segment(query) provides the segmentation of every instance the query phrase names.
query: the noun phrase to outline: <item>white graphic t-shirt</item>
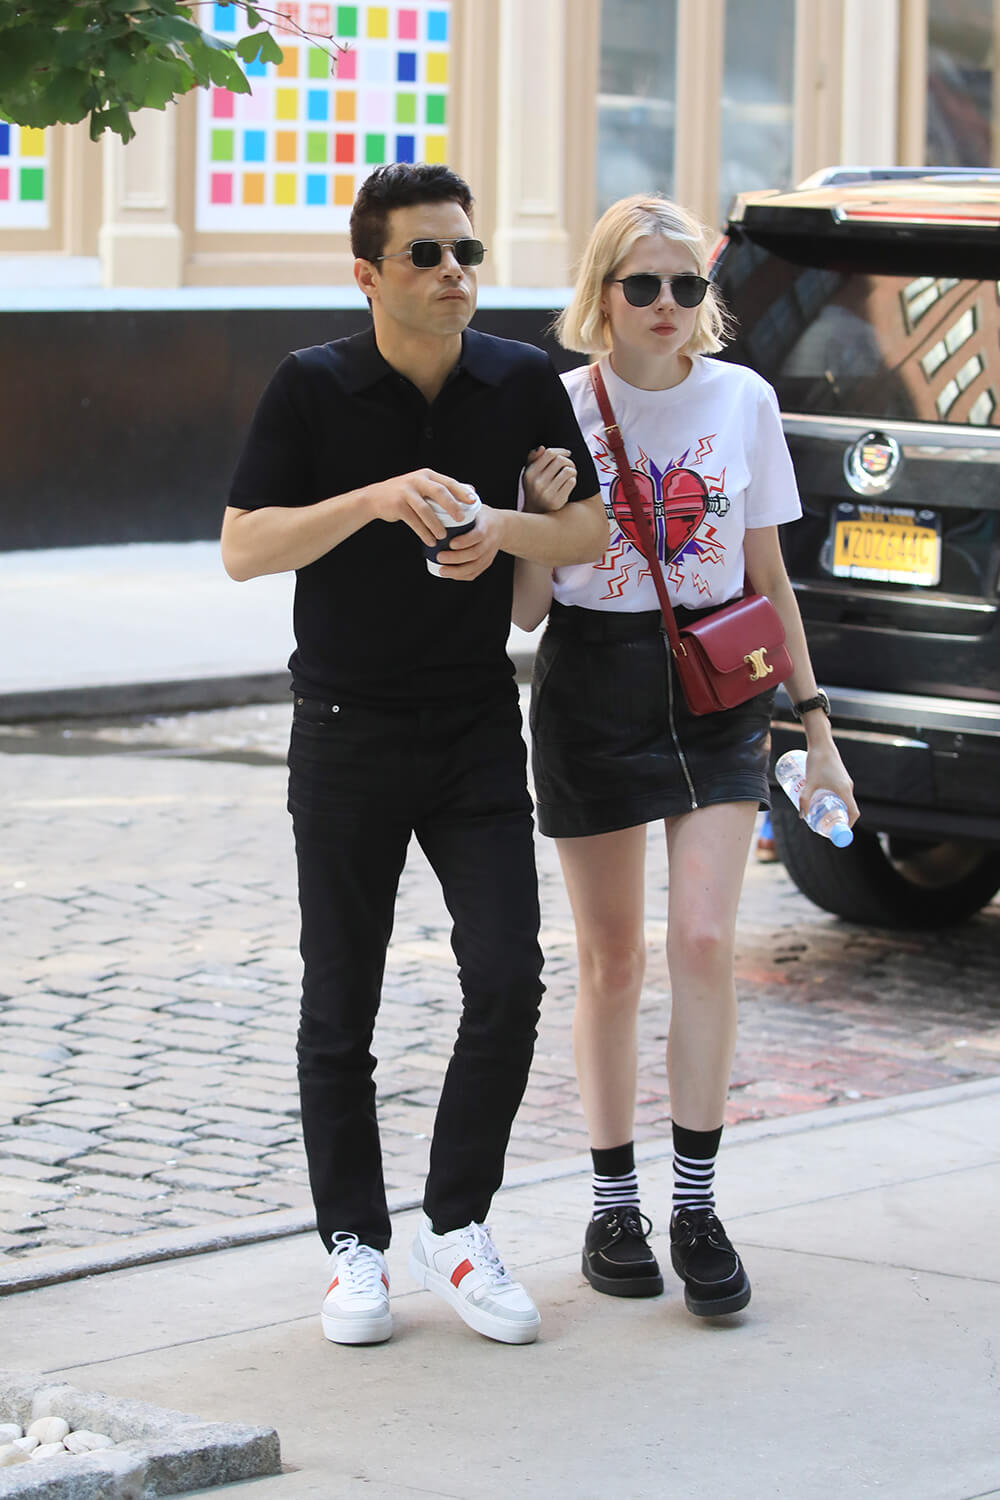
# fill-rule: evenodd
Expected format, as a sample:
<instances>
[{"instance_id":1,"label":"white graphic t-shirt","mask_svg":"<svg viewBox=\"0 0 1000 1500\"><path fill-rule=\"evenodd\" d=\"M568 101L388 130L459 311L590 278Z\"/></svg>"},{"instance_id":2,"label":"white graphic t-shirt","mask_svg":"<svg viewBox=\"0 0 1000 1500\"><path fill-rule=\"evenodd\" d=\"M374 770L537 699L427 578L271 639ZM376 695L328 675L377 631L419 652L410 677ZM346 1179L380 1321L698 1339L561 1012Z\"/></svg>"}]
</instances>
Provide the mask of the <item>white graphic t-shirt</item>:
<instances>
[{"instance_id":1,"label":"white graphic t-shirt","mask_svg":"<svg viewBox=\"0 0 1000 1500\"><path fill-rule=\"evenodd\" d=\"M658 553L671 602L696 609L720 605L742 593L744 573L743 532L798 519L802 509L773 389L750 368L695 355L687 379L669 390L647 391L628 385L615 375L606 356L599 364L643 506L654 528ZM605 432L586 365L563 375L578 421L595 461L611 530L610 545L599 563L561 566L553 574L553 596L563 604L628 612L659 609L649 564L639 548L634 520Z\"/></svg>"}]
</instances>

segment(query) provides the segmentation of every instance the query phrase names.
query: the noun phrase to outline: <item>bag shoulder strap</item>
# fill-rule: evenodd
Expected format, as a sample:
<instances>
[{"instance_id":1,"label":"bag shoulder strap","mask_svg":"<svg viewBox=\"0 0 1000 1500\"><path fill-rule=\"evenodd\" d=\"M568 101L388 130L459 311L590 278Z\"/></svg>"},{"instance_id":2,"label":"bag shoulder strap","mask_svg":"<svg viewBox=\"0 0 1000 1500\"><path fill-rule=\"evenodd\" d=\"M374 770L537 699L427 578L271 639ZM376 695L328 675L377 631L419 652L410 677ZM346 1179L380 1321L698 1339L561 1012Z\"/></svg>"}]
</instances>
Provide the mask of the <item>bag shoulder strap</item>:
<instances>
[{"instance_id":1,"label":"bag shoulder strap","mask_svg":"<svg viewBox=\"0 0 1000 1500\"><path fill-rule=\"evenodd\" d=\"M619 427L616 423L599 364L594 362L589 368L589 376L600 411L607 440L613 454L620 479L631 509L656 590L668 636L673 652L684 651L678 632L656 548L654 533L639 498Z\"/></svg>"}]
</instances>

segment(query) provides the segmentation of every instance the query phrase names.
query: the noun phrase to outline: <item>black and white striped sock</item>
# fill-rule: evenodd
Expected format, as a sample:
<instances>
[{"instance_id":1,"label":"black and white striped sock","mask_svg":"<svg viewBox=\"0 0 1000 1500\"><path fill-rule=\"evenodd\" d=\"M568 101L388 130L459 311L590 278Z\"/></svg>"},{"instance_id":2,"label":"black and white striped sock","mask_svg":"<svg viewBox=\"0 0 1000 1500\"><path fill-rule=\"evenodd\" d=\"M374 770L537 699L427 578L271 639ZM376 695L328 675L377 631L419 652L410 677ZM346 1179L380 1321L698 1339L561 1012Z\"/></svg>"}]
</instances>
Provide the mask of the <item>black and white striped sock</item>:
<instances>
[{"instance_id":1,"label":"black and white striped sock","mask_svg":"<svg viewBox=\"0 0 1000 1500\"><path fill-rule=\"evenodd\" d=\"M722 1133L722 1127L709 1131L692 1131L674 1123L672 1128L674 1149L673 1162L674 1185L673 1194L673 1212L683 1207L696 1208L715 1208L714 1185L715 1164Z\"/></svg>"},{"instance_id":2,"label":"black and white striped sock","mask_svg":"<svg viewBox=\"0 0 1000 1500\"><path fill-rule=\"evenodd\" d=\"M612 1208L633 1205L639 1207L639 1192L634 1160L634 1145L632 1141L615 1148L591 1150L594 1171L593 1180L593 1219Z\"/></svg>"}]
</instances>

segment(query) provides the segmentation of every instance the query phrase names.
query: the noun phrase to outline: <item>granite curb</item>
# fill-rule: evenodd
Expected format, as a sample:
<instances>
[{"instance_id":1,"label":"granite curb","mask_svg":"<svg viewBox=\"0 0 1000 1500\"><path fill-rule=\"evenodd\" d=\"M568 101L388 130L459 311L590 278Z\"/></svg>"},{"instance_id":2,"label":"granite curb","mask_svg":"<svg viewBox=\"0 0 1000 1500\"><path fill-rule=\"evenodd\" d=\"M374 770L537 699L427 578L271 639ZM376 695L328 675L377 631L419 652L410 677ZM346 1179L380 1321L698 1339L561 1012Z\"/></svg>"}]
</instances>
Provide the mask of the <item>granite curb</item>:
<instances>
[{"instance_id":1,"label":"granite curb","mask_svg":"<svg viewBox=\"0 0 1000 1500\"><path fill-rule=\"evenodd\" d=\"M168 680L95 684L37 691L0 692L0 724L22 724L78 718L111 717L125 715L191 712L289 701L290 685L287 671ZM530 683L534 656L532 649L507 652L515 668L515 679L519 684Z\"/></svg>"},{"instance_id":2,"label":"granite curb","mask_svg":"<svg viewBox=\"0 0 1000 1500\"><path fill-rule=\"evenodd\" d=\"M94 1392L85 1392L47 1377L0 1370L0 1411L23 1426L41 1416L62 1415L72 1427L100 1431L115 1440L115 1448L48 1461L43 1465L20 1464L0 1474L0 1500L133 1500L147 1500L282 1472L278 1433L272 1428L208 1422L189 1414Z\"/></svg>"},{"instance_id":3,"label":"granite curb","mask_svg":"<svg viewBox=\"0 0 1000 1500\"><path fill-rule=\"evenodd\" d=\"M6 1273L0 1264L0 1298L57 1284L136 1267L315 1233L315 1222L311 1211L289 1210L211 1225L208 1230L178 1230L143 1235L124 1248L112 1243L40 1257L21 1271ZM846 1123L886 1119L905 1112L920 1111L1000 1093L1000 1078L989 1078L875 1100L866 1100L813 1110L800 1114L743 1122L726 1128L726 1152L766 1139L809 1133ZM591 1173L590 1155L577 1155L509 1170L504 1179L500 1193ZM671 1158L672 1144L667 1139L636 1144L635 1153L637 1165ZM388 1195L390 1213L396 1215L421 1207L421 1194L409 1190ZM0 1500L6 1492L0 1486Z\"/></svg>"},{"instance_id":4,"label":"granite curb","mask_svg":"<svg viewBox=\"0 0 1000 1500\"><path fill-rule=\"evenodd\" d=\"M35 691L0 693L0 724L30 723L62 719L196 711L288 701L290 693L288 672L282 671L159 681L110 683Z\"/></svg>"}]
</instances>

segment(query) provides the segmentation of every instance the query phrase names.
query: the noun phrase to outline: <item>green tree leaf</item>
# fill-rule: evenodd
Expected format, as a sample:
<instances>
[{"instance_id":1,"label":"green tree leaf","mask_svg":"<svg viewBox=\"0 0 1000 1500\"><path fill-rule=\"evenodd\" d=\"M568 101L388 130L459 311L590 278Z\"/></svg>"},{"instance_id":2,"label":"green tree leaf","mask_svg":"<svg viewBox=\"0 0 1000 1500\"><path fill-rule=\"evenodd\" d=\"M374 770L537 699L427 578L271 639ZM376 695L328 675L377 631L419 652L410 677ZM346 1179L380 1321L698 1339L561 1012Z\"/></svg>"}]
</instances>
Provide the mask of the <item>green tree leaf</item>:
<instances>
[{"instance_id":1,"label":"green tree leaf","mask_svg":"<svg viewBox=\"0 0 1000 1500\"><path fill-rule=\"evenodd\" d=\"M0 94L8 88L13 89L29 81L39 68L44 68L51 60L51 37L41 28L19 26L11 29L9 37L0 33Z\"/></svg>"},{"instance_id":2,"label":"green tree leaf","mask_svg":"<svg viewBox=\"0 0 1000 1500\"><path fill-rule=\"evenodd\" d=\"M262 44L259 55L261 61L279 64L284 58L283 50L269 31L262 36Z\"/></svg>"},{"instance_id":3,"label":"green tree leaf","mask_svg":"<svg viewBox=\"0 0 1000 1500\"><path fill-rule=\"evenodd\" d=\"M252 0L227 0L236 9L242 11L254 35L231 40L212 35L197 23L198 6L175 0L0 0L0 117L35 128L75 122L89 115L93 139L110 129L127 142L135 134L130 115L142 107L160 108L196 86L218 85L238 94L251 91L244 67L253 61L280 63L285 54Z\"/></svg>"},{"instance_id":4,"label":"green tree leaf","mask_svg":"<svg viewBox=\"0 0 1000 1500\"><path fill-rule=\"evenodd\" d=\"M136 28L149 38L186 44L204 42L208 39L199 27L177 15L171 16L156 17L138 22Z\"/></svg>"},{"instance_id":5,"label":"green tree leaf","mask_svg":"<svg viewBox=\"0 0 1000 1500\"><path fill-rule=\"evenodd\" d=\"M44 94L44 108L54 117L45 123L50 124L56 121L80 121L89 110L90 86L89 74L82 70L63 68L56 72Z\"/></svg>"},{"instance_id":6,"label":"green tree leaf","mask_svg":"<svg viewBox=\"0 0 1000 1500\"><path fill-rule=\"evenodd\" d=\"M258 56L265 40L265 36L260 33L245 35L236 42L234 50L240 60L246 63L252 63Z\"/></svg>"},{"instance_id":7,"label":"green tree leaf","mask_svg":"<svg viewBox=\"0 0 1000 1500\"><path fill-rule=\"evenodd\" d=\"M186 93L196 84L192 70L183 63L154 57L150 60L148 83L144 106L162 110L176 95Z\"/></svg>"},{"instance_id":8,"label":"green tree leaf","mask_svg":"<svg viewBox=\"0 0 1000 1500\"><path fill-rule=\"evenodd\" d=\"M135 134L128 112L119 104L104 109L92 111L90 133L92 139L96 140L104 130L109 129L118 134L125 143L134 138Z\"/></svg>"}]
</instances>

